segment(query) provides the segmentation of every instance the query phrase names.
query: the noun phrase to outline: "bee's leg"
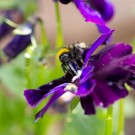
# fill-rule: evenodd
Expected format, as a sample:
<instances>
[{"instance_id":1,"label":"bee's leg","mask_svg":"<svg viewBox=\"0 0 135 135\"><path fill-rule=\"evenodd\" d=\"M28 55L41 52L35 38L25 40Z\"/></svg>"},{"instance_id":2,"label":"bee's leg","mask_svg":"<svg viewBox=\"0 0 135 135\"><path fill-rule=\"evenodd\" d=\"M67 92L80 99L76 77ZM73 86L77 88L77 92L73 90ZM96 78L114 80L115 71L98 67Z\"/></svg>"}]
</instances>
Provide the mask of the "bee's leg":
<instances>
[{"instance_id":1,"label":"bee's leg","mask_svg":"<svg viewBox=\"0 0 135 135\"><path fill-rule=\"evenodd\" d=\"M63 62L62 65L61 65L63 70L65 74L67 73L71 73L69 74L74 75L72 71L69 66L64 64Z\"/></svg>"},{"instance_id":2,"label":"bee's leg","mask_svg":"<svg viewBox=\"0 0 135 135\"><path fill-rule=\"evenodd\" d=\"M69 72L68 71L68 70L65 64L63 62L61 65L64 72L65 73Z\"/></svg>"},{"instance_id":3,"label":"bee's leg","mask_svg":"<svg viewBox=\"0 0 135 135\"><path fill-rule=\"evenodd\" d=\"M71 73L72 75L72 73L69 67L63 63L61 64L63 65L61 65L64 72L65 73Z\"/></svg>"}]
</instances>

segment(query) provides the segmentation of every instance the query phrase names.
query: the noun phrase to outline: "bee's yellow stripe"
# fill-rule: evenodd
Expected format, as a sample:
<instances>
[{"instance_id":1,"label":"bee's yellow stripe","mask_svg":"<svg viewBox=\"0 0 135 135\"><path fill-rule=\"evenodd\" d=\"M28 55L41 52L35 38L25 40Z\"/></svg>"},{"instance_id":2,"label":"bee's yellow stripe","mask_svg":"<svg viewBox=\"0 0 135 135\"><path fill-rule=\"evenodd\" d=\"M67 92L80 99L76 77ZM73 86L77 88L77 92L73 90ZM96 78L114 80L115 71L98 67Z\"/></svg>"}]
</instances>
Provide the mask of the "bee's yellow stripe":
<instances>
[{"instance_id":1,"label":"bee's yellow stripe","mask_svg":"<svg viewBox=\"0 0 135 135\"><path fill-rule=\"evenodd\" d=\"M58 51L57 56L58 59L63 53L69 52L69 49L67 48L62 48L62 49Z\"/></svg>"}]
</instances>

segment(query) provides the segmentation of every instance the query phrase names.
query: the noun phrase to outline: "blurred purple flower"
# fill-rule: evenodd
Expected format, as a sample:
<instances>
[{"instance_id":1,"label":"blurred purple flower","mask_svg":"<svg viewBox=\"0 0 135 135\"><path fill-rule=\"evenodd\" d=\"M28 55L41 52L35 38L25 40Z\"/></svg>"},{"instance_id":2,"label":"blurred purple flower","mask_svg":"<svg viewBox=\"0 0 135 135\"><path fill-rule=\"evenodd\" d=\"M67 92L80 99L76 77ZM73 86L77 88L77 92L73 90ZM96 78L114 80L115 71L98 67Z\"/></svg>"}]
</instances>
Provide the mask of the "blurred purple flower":
<instances>
[{"instance_id":1,"label":"blurred purple flower","mask_svg":"<svg viewBox=\"0 0 135 135\"><path fill-rule=\"evenodd\" d=\"M6 19L7 19L11 21L16 24L19 24L23 22L24 18L22 11L21 11L17 9L13 9L11 10L5 11L5 16L4 14L5 18ZM0 25L0 39L7 35L8 34L14 29L16 28L10 25L4 20Z\"/></svg>"},{"instance_id":2,"label":"blurred purple flower","mask_svg":"<svg viewBox=\"0 0 135 135\"><path fill-rule=\"evenodd\" d=\"M7 56L8 60L10 60L14 58L25 49L31 44L31 36L33 32L33 28L34 26L33 24L29 22L30 23L27 23L22 26L22 33L20 35L18 34L13 37L13 38L3 49L4 54Z\"/></svg>"},{"instance_id":3,"label":"blurred purple flower","mask_svg":"<svg viewBox=\"0 0 135 135\"><path fill-rule=\"evenodd\" d=\"M80 11L82 15L83 15L86 20L86 21L90 21L100 25L105 25L105 22L103 21L107 21L111 19L113 15L114 12L113 7L111 4L111 3L108 2L108 0L73 0L73 1L77 7Z\"/></svg>"},{"instance_id":4,"label":"blurred purple flower","mask_svg":"<svg viewBox=\"0 0 135 135\"><path fill-rule=\"evenodd\" d=\"M71 1L74 3L80 12L86 20L88 22L92 22L98 25L98 28L101 33L105 33L111 30L110 29L110 28L106 26L106 23L105 22L110 20L112 17L114 13L114 9L112 5L109 1L109 0L59 0L60 2L64 4L68 4Z\"/></svg>"}]
</instances>

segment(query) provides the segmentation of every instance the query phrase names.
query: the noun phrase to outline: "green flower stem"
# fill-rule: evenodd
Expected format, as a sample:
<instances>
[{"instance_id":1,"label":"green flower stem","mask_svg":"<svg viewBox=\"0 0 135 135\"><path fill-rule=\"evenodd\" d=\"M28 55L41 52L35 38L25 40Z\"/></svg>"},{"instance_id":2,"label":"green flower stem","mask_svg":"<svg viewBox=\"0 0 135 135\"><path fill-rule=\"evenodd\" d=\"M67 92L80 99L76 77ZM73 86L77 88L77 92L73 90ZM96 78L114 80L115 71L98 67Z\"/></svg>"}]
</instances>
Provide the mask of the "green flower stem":
<instances>
[{"instance_id":1,"label":"green flower stem","mask_svg":"<svg viewBox=\"0 0 135 135\"><path fill-rule=\"evenodd\" d=\"M31 86L31 80L30 75L31 71L30 66L31 61L31 57L33 53L33 52L37 46L36 40L34 36L35 35L31 35L31 41L32 45L26 49L25 58L25 64L26 70L25 70L26 84L27 88L30 88Z\"/></svg>"},{"instance_id":2,"label":"green flower stem","mask_svg":"<svg viewBox=\"0 0 135 135\"><path fill-rule=\"evenodd\" d=\"M27 48L25 55L25 60L26 70L25 75L26 73L26 86L27 88L31 88L32 86L32 80L33 82L32 78L31 73L33 69L34 69L36 68L32 66L33 64L34 52L37 46L37 42L34 36L35 35L31 35L31 41L32 45L31 46ZM44 135L44 131L45 131L43 127L44 127L44 123L42 122L41 122L37 124L34 124L34 133L37 135ZM34 116L36 112L37 114L37 110L34 110L33 113Z\"/></svg>"},{"instance_id":3,"label":"green flower stem","mask_svg":"<svg viewBox=\"0 0 135 135\"><path fill-rule=\"evenodd\" d=\"M37 43L34 35L31 35L31 40L32 44L31 49L33 54L34 49L37 47Z\"/></svg>"},{"instance_id":4,"label":"green flower stem","mask_svg":"<svg viewBox=\"0 0 135 135\"><path fill-rule=\"evenodd\" d=\"M47 44L48 46L48 41L47 37L46 32L43 21L40 19L38 19L39 24L40 28L41 38L41 43L45 48L46 46Z\"/></svg>"},{"instance_id":5,"label":"green flower stem","mask_svg":"<svg viewBox=\"0 0 135 135\"><path fill-rule=\"evenodd\" d=\"M123 131L124 127L124 99L121 99L119 102L119 115L118 119L119 117L118 126L118 135L124 135L124 129Z\"/></svg>"},{"instance_id":6,"label":"green flower stem","mask_svg":"<svg viewBox=\"0 0 135 135\"><path fill-rule=\"evenodd\" d=\"M113 106L109 106L107 110L106 123L106 128L105 135L112 135L112 126L113 112Z\"/></svg>"},{"instance_id":7,"label":"green flower stem","mask_svg":"<svg viewBox=\"0 0 135 135\"><path fill-rule=\"evenodd\" d=\"M56 44L56 48L61 48L63 46L64 42L62 30L62 27L60 15L59 4L58 2L55 2L55 7L56 17L57 29L57 33Z\"/></svg>"},{"instance_id":8,"label":"green flower stem","mask_svg":"<svg viewBox=\"0 0 135 135\"><path fill-rule=\"evenodd\" d=\"M29 88L31 87L31 83L30 72L29 68L30 60L29 58L25 58L25 68L26 66L25 73L26 83L26 87Z\"/></svg>"},{"instance_id":9,"label":"green flower stem","mask_svg":"<svg viewBox=\"0 0 135 135\"><path fill-rule=\"evenodd\" d=\"M50 46L46 33L46 32L43 21L40 19L37 21L39 22L41 37L41 42L42 48L41 53L39 58L41 58L41 59L45 57L45 53L46 55L48 51L50 47Z\"/></svg>"}]
</instances>

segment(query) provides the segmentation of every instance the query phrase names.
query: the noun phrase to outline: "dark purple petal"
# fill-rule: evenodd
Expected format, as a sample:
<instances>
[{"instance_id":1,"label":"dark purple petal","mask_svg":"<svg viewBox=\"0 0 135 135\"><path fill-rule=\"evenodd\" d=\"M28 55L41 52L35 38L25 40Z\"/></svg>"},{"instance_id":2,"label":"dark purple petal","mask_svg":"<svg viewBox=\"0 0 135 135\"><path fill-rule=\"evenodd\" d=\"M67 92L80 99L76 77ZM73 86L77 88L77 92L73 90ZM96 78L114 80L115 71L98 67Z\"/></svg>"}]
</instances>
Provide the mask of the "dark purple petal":
<instances>
[{"instance_id":1,"label":"dark purple petal","mask_svg":"<svg viewBox=\"0 0 135 135\"><path fill-rule=\"evenodd\" d=\"M102 44L110 37L111 37L111 36L114 31L115 30L113 30L109 32L100 36L92 45L88 51L85 58L84 63L84 65L89 61L90 57L95 50Z\"/></svg>"},{"instance_id":2,"label":"dark purple petal","mask_svg":"<svg viewBox=\"0 0 135 135\"><path fill-rule=\"evenodd\" d=\"M128 56L133 58L131 58L132 60L132 62L130 64L130 72L132 72L135 76L135 64L131 64L134 63L134 58L135 60L134 55L133 53L132 56Z\"/></svg>"},{"instance_id":3,"label":"dark purple petal","mask_svg":"<svg viewBox=\"0 0 135 135\"><path fill-rule=\"evenodd\" d=\"M14 58L25 49L31 44L31 36L33 33L34 25L35 24L28 22L24 25L23 24L24 32L25 32L26 29L26 33L22 33L24 34L22 35L18 35L18 34L14 36L12 40L4 47L3 51L8 58L10 60Z\"/></svg>"},{"instance_id":4,"label":"dark purple petal","mask_svg":"<svg viewBox=\"0 0 135 135\"><path fill-rule=\"evenodd\" d=\"M130 75L132 76L128 79L127 84L134 89L135 89L135 75Z\"/></svg>"},{"instance_id":5,"label":"dark purple petal","mask_svg":"<svg viewBox=\"0 0 135 135\"><path fill-rule=\"evenodd\" d=\"M134 81L133 77L135 74L135 56L134 54L130 54L128 55L127 55L121 58L112 60L109 64L99 67L98 69L96 68L93 78L96 80L102 81L103 80L107 82L111 82L119 84L120 83L122 84L127 83L132 87L134 88Z\"/></svg>"},{"instance_id":6,"label":"dark purple petal","mask_svg":"<svg viewBox=\"0 0 135 135\"><path fill-rule=\"evenodd\" d=\"M130 54L126 56L125 56L118 60L119 61L119 65L122 67L123 65L123 68L127 69L135 73L134 71L135 69L135 54Z\"/></svg>"},{"instance_id":7,"label":"dark purple petal","mask_svg":"<svg viewBox=\"0 0 135 135\"><path fill-rule=\"evenodd\" d=\"M83 0L73 0L75 4L79 10L86 20L87 21L93 22L100 25L104 25L105 27L105 22L103 21L109 21L112 17L114 13L114 10L112 4L110 3L106 0L91 0L87 1Z\"/></svg>"},{"instance_id":8,"label":"dark purple petal","mask_svg":"<svg viewBox=\"0 0 135 135\"><path fill-rule=\"evenodd\" d=\"M4 14L5 18L5 19L0 25L0 39L7 35L8 34L14 29L16 28L11 26L12 25L7 24L5 20L7 19L8 19L14 23L19 24L23 22L24 18L23 12L21 10L17 9L10 9L12 10L5 11L5 16Z\"/></svg>"},{"instance_id":9,"label":"dark purple petal","mask_svg":"<svg viewBox=\"0 0 135 135\"><path fill-rule=\"evenodd\" d=\"M50 95L65 88L65 86L69 83L65 83L60 85L56 87L55 87L52 89L41 89L33 90L35 89L31 90L26 90L24 91L24 95L28 103L31 107L35 107L44 99ZM49 84L45 85L48 86L48 85Z\"/></svg>"},{"instance_id":10,"label":"dark purple petal","mask_svg":"<svg viewBox=\"0 0 135 135\"><path fill-rule=\"evenodd\" d=\"M133 74L135 74L135 54L131 54L124 56L122 58L111 60L113 61L109 64L107 64L109 65L103 68L106 68L106 73L107 71L108 73L107 68L110 70L111 68L111 70L115 68L118 69L116 68L121 68L121 70L124 70L129 72Z\"/></svg>"},{"instance_id":11,"label":"dark purple petal","mask_svg":"<svg viewBox=\"0 0 135 135\"><path fill-rule=\"evenodd\" d=\"M134 89L135 89L135 64L132 64L130 68L130 76L127 82L128 85ZM131 58L134 59L135 59L135 58Z\"/></svg>"},{"instance_id":12,"label":"dark purple petal","mask_svg":"<svg viewBox=\"0 0 135 135\"><path fill-rule=\"evenodd\" d=\"M7 22L4 22L0 24L0 40L2 38L12 31L14 28L6 23Z\"/></svg>"},{"instance_id":13,"label":"dark purple petal","mask_svg":"<svg viewBox=\"0 0 135 135\"><path fill-rule=\"evenodd\" d=\"M89 21L94 23L96 24L103 25L105 26L105 23L101 16L99 12L92 8L90 4L89 4L84 0L73 0L73 1L78 9L86 20L88 23Z\"/></svg>"},{"instance_id":14,"label":"dark purple petal","mask_svg":"<svg viewBox=\"0 0 135 135\"><path fill-rule=\"evenodd\" d=\"M113 8L112 4L106 1L104 10L102 11L104 12L100 12L102 16L105 21L109 21L113 16L114 12L114 8Z\"/></svg>"},{"instance_id":15,"label":"dark purple petal","mask_svg":"<svg viewBox=\"0 0 135 135\"><path fill-rule=\"evenodd\" d=\"M113 60L108 64L100 67L93 72L95 72L94 77L94 79L99 80L104 80L108 81L117 82L115 83L119 82L119 81L124 83L125 82L126 82L132 72L135 72L133 71L132 70L132 65L135 64L135 55L131 55L133 54L129 55L128 55L122 58ZM127 60L130 63L126 63Z\"/></svg>"},{"instance_id":16,"label":"dark purple petal","mask_svg":"<svg viewBox=\"0 0 135 135\"><path fill-rule=\"evenodd\" d=\"M124 57L119 60L120 61L122 61L118 63L120 63L121 68L125 69L128 73L129 71L129 77L127 81L126 82L128 85L134 89L135 89L135 54L131 54L129 55Z\"/></svg>"},{"instance_id":17,"label":"dark purple petal","mask_svg":"<svg viewBox=\"0 0 135 135\"><path fill-rule=\"evenodd\" d=\"M92 80L90 80L89 78L88 80L80 84L79 88L78 86L78 90L76 94L76 95L82 97L86 96L93 92L94 89L96 84L95 80L90 79Z\"/></svg>"},{"instance_id":18,"label":"dark purple petal","mask_svg":"<svg viewBox=\"0 0 135 135\"><path fill-rule=\"evenodd\" d=\"M111 19L114 13L114 10L112 4L108 2L110 1L106 0L89 0L89 2L92 7L93 8L99 12L104 20L107 21Z\"/></svg>"},{"instance_id":19,"label":"dark purple petal","mask_svg":"<svg viewBox=\"0 0 135 135\"><path fill-rule=\"evenodd\" d=\"M27 45L30 45L31 44L30 35L16 35L12 40L12 41L7 44L9 45L6 45L6 46L3 50L5 54L9 59L10 60L14 58L21 52L29 46Z\"/></svg>"},{"instance_id":20,"label":"dark purple petal","mask_svg":"<svg viewBox=\"0 0 135 135\"><path fill-rule=\"evenodd\" d=\"M24 20L24 15L22 11L22 10L15 8L16 9L7 10L5 13L5 18L7 18L13 22L17 24L21 24Z\"/></svg>"},{"instance_id":21,"label":"dark purple petal","mask_svg":"<svg viewBox=\"0 0 135 135\"><path fill-rule=\"evenodd\" d=\"M99 52L99 53L94 56L93 57L92 59L94 59L95 56L96 58L97 59L95 65L94 63L95 69L95 70L99 70L98 69L103 67L110 63L111 62L113 61L111 60L117 59L132 53L132 47L129 45L122 43L118 43L120 44L110 45L106 46L106 47Z\"/></svg>"},{"instance_id":22,"label":"dark purple petal","mask_svg":"<svg viewBox=\"0 0 135 135\"><path fill-rule=\"evenodd\" d=\"M60 90L58 91L56 91L52 96L44 108L36 114L35 118L35 122L37 122L39 118L42 118L44 114L53 103L62 95L67 91Z\"/></svg>"},{"instance_id":23,"label":"dark purple petal","mask_svg":"<svg viewBox=\"0 0 135 135\"><path fill-rule=\"evenodd\" d=\"M120 85L113 84L112 82L109 83L108 81L108 85L106 82L97 82L97 84L92 94L93 99L97 106L107 107L112 104L116 101L122 98L123 98L128 95L128 91L126 90L124 86Z\"/></svg>"},{"instance_id":24,"label":"dark purple petal","mask_svg":"<svg viewBox=\"0 0 135 135\"><path fill-rule=\"evenodd\" d=\"M44 96L49 92L45 90L36 90L32 89L34 90L24 90L24 95L28 103L31 107L36 107L44 98Z\"/></svg>"},{"instance_id":25,"label":"dark purple petal","mask_svg":"<svg viewBox=\"0 0 135 135\"><path fill-rule=\"evenodd\" d=\"M129 70L124 68L125 67L119 67L121 66L117 63L113 63L109 65L104 67L104 68L99 69L101 70L96 70L94 75L94 79L99 80L105 80L109 82L109 81L118 83L120 80L121 84L123 82L124 84L127 80L130 74L130 71Z\"/></svg>"},{"instance_id":26,"label":"dark purple petal","mask_svg":"<svg viewBox=\"0 0 135 135\"><path fill-rule=\"evenodd\" d=\"M47 84L43 85L38 88L38 89L42 90L40 89L44 90L45 89L47 91L54 88L55 87L61 84L66 83L70 83L72 80L72 76L69 72L69 74L67 73L66 75L58 79L54 80L51 82Z\"/></svg>"},{"instance_id":27,"label":"dark purple petal","mask_svg":"<svg viewBox=\"0 0 135 135\"><path fill-rule=\"evenodd\" d=\"M95 114L96 113L94 105L93 100L91 96L92 95L89 95L85 97L81 97L80 99L81 105L84 110L84 112L86 115Z\"/></svg>"}]
</instances>

